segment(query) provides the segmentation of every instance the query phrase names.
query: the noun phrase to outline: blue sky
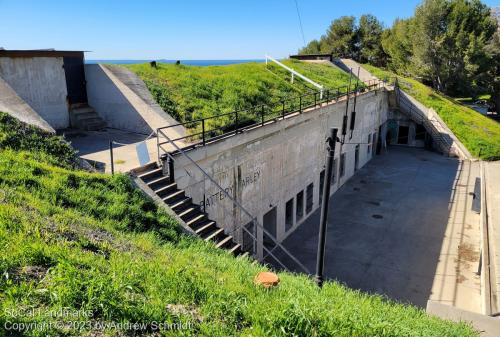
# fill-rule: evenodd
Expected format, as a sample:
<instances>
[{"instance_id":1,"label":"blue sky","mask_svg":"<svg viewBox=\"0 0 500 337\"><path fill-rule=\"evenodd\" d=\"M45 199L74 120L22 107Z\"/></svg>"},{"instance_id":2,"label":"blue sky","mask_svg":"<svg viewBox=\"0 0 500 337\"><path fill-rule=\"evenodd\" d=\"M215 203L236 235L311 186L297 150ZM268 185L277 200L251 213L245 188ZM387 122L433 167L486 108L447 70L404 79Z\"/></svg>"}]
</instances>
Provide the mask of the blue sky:
<instances>
[{"instance_id":1,"label":"blue sky","mask_svg":"<svg viewBox=\"0 0 500 337\"><path fill-rule=\"evenodd\" d=\"M294 0L204 0L147 1L115 0L71 0L67 1L35 0L0 0L0 46L9 49L26 49L49 48L93 51L85 56L89 59L243 59L261 58L267 53L276 57L284 57L294 53L303 45ZM323 34L332 20L343 15L358 16L365 13L374 14L388 26L398 17L410 17L420 0L306 0L298 0L306 42ZM484 0L488 6L500 6L500 0Z\"/></svg>"}]
</instances>

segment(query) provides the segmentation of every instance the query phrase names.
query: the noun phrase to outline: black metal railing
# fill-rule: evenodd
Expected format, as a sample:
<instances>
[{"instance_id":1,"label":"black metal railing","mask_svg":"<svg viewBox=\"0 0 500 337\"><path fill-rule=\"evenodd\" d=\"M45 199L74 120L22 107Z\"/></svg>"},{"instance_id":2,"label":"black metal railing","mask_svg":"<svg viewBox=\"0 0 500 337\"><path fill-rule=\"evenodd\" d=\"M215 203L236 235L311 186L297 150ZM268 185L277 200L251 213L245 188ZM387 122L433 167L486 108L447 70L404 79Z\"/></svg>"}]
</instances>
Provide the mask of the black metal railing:
<instances>
[{"instance_id":1,"label":"black metal railing","mask_svg":"<svg viewBox=\"0 0 500 337\"><path fill-rule=\"evenodd\" d=\"M168 134L168 129L180 127L190 130L190 134L170 140L173 142L182 142L180 148L187 150L202 146L229 136L235 135L245 130L251 129L284 119L292 115L300 114L307 110L326 104L338 101L352 95L379 89L385 85L386 81L378 80L371 80L365 83L359 83L358 87L350 90L347 86L324 90L322 96L318 91L308 93L298 96L291 97L272 104L266 104L254 106L248 109L235 111L158 128L157 133L158 158L166 151L163 146L171 142L160 140L161 134Z\"/></svg>"}]
</instances>

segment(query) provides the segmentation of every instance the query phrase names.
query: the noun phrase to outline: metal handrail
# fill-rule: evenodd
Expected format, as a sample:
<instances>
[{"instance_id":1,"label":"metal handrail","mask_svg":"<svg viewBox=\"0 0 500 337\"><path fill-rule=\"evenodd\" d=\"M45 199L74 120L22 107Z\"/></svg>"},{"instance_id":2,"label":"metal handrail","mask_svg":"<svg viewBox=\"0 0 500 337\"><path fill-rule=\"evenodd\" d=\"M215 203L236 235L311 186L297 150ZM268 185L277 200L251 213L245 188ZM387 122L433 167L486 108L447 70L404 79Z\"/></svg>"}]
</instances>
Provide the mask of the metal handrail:
<instances>
[{"instance_id":1,"label":"metal handrail","mask_svg":"<svg viewBox=\"0 0 500 337\"><path fill-rule=\"evenodd\" d=\"M272 105L261 104L245 110L240 110L185 122L159 128L158 130L164 130L175 127L189 125L195 125L200 128L200 122L202 131L177 138L174 141L186 139L192 139L201 134L201 142L196 143L196 145L205 145L207 141L225 134L238 133L246 129L261 125L272 120L277 120L298 112L299 114L308 109L325 103L336 102L345 97L350 97L351 95L367 91L376 90L386 83L386 80L380 80L376 79L369 81L356 89L350 90L344 90L348 87L343 86L332 89L326 89L323 98L318 98L318 92L313 92L288 98L272 104ZM206 128L208 122L221 117L234 115L234 120L226 125L222 126L217 126L211 129ZM228 131L216 136L210 136L210 132L227 127ZM245 118L244 122L237 118L244 114L254 116L254 118ZM193 147L192 143L183 148ZM266 120L270 115L272 118ZM286 104L289 103L287 109ZM160 155L158 152L158 160Z\"/></svg>"},{"instance_id":2,"label":"metal handrail","mask_svg":"<svg viewBox=\"0 0 500 337\"><path fill-rule=\"evenodd\" d=\"M229 199L244 213L251 219L254 224L262 230L264 234L271 238L274 243L278 246L306 273L310 274L310 271L298 260L280 243L258 222L256 218L251 215L249 211L248 211L235 199L221 186L210 175L179 147L158 127L157 132L158 137L160 134L164 137L174 146L176 150L184 156L192 164L201 171L203 175L223 193ZM263 245L263 248L268 251L268 254L281 264L280 265L286 269L288 268ZM245 225L241 225L238 229L242 229L252 236L252 238L256 240L252 233L249 232L245 227ZM171 158L173 157L169 154L168 154Z\"/></svg>"}]
</instances>

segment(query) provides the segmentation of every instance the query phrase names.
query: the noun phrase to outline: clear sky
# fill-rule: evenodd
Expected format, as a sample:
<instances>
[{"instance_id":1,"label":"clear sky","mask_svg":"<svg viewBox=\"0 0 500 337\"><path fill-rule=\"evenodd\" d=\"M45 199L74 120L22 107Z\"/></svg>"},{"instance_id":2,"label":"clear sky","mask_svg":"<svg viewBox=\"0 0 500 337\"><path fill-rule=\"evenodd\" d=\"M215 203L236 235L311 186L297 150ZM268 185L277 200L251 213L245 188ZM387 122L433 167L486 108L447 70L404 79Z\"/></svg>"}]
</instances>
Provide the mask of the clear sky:
<instances>
[{"instance_id":1,"label":"clear sky","mask_svg":"<svg viewBox=\"0 0 500 337\"><path fill-rule=\"evenodd\" d=\"M294 0L180 0L146 1L118 0L71 0L65 1L43 0L0 0L0 46L9 49L32 49L49 48L93 51L85 56L89 59L243 59L262 58L267 53L276 57L285 57L296 52L303 44ZM366 13L374 14L389 27L395 18L411 16L420 0L298 0L306 41L320 37L326 30L332 20L343 15L359 16ZM482 0L488 6L500 6L500 0Z\"/></svg>"}]
</instances>

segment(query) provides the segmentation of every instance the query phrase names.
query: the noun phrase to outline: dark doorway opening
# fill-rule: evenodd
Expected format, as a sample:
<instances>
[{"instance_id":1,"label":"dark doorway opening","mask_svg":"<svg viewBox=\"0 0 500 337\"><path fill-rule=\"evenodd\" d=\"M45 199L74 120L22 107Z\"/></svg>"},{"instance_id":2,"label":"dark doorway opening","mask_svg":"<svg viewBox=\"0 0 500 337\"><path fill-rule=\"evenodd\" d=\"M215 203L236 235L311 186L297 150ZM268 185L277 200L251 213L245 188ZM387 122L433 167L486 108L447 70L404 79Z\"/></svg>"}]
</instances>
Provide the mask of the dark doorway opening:
<instances>
[{"instance_id":1,"label":"dark doorway opening","mask_svg":"<svg viewBox=\"0 0 500 337\"><path fill-rule=\"evenodd\" d=\"M82 104L87 103L86 81L85 79L84 64L83 57L63 57L63 64L65 73L67 92L67 100L70 105L77 104Z\"/></svg>"},{"instance_id":2,"label":"dark doorway opening","mask_svg":"<svg viewBox=\"0 0 500 337\"><path fill-rule=\"evenodd\" d=\"M277 211L276 207L274 207L264 215L263 220L263 226L266 231L263 236L263 243L265 247L269 250L274 249L275 244L277 229ZM264 252L265 254L268 252Z\"/></svg>"},{"instance_id":3,"label":"dark doorway opening","mask_svg":"<svg viewBox=\"0 0 500 337\"><path fill-rule=\"evenodd\" d=\"M416 125L415 138L417 140L425 140L426 132L425 127L423 125L419 124Z\"/></svg>"},{"instance_id":4,"label":"dark doorway opening","mask_svg":"<svg viewBox=\"0 0 500 337\"><path fill-rule=\"evenodd\" d=\"M398 144L404 145L408 144L409 127L407 126L399 126L398 139Z\"/></svg>"}]
</instances>

